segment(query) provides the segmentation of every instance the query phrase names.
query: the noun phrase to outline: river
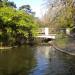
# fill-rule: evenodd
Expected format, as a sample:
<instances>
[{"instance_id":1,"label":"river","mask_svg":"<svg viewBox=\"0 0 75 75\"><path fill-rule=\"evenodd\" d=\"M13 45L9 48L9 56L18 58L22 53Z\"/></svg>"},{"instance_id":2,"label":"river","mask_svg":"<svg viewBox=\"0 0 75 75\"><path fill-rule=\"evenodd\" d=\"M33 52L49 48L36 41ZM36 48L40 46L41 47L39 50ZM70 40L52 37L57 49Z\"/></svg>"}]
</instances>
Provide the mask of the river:
<instances>
[{"instance_id":1,"label":"river","mask_svg":"<svg viewBox=\"0 0 75 75\"><path fill-rule=\"evenodd\" d=\"M66 54L54 49L53 47L49 46L38 46L36 47L26 46L24 47L14 48L8 51L7 50L5 51L0 51L0 75L75 75L75 56L73 56Z\"/></svg>"}]
</instances>

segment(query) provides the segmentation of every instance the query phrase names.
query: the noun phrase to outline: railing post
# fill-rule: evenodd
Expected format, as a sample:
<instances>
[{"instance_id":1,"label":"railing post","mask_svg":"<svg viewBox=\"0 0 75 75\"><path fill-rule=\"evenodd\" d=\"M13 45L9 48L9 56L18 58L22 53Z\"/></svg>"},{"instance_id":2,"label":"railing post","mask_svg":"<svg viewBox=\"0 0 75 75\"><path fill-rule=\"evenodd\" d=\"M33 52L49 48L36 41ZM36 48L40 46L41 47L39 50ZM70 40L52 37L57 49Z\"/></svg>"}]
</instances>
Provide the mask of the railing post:
<instances>
[{"instance_id":1,"label":"railing post","mask_svg":"<svg viewBox=\"0 0 75 75\"><path fill-rule=\"evenodd\" d=\"M49 35L49 28L45 27L45 35Z\"/></svg>"}]
</instances>

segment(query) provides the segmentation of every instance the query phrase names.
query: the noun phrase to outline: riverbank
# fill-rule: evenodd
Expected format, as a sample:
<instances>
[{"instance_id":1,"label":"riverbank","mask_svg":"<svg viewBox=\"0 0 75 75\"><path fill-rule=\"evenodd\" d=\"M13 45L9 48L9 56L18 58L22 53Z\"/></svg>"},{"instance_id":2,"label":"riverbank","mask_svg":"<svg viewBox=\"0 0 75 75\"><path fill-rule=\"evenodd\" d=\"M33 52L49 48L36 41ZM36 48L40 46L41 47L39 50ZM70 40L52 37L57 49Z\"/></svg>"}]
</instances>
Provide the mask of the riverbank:
<instances>
[{"instance_id":1,"label":"riverbank","mask_svg":"<svg viewBox=\"0 0 75 75\"><path fill-rule=\"evenodd\" d=\"M66 37L68 38L64 38L57 40L59 41L54 41L53 43L53 47L57 50L58 50L70 55L74 55L75 57L75 39L74 39L71 37Z\"/></svg>"},{"instance_id":2,"label":"riverbank","mask_svg":"<svg viewBox=\"0 0 75 75\"><path fill-rule=\"evenodd\" d=\"M75 57L75 53L71 52L69 52L66 48L66 50L59 47L55 45L53 45L53 49L54 47L55 49L67 54L72 55L74 55Z\"/></svg>"},{"instance_id":3,"label":"riverbank","mask_svg":"<svg viewBox=\"0 0 75 75\"><path fill-rule=\"evenodd\" d=\"M5 47L1 46L3 47L0 47L0 50L7 49L16 48L17 46Z\"/></svg>"}]
</instances>

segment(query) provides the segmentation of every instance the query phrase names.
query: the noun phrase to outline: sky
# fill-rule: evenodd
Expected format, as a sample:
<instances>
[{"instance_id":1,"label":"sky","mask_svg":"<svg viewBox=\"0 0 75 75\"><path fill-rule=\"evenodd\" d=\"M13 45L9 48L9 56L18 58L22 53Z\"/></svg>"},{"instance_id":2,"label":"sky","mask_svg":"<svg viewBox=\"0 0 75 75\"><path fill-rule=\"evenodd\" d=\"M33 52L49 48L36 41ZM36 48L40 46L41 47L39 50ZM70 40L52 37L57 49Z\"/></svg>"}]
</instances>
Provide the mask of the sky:
<instances>
[{"instance_id":1,"label":"sky","mask_svg":"<svg viewBox=\"0 0 75 75\"><path fill-rule=\"evenodd\" d=\"M38 18L42 17L45 12L45 7L43 7L44 2L42 1L44 0L8 0L10 1L14 1L12 2L16 3L17 7L21 7L19 6L29 4L31 6L32 12L33 10L36 14L36 17L40 17Z\"/></svg>"}]
</instances>

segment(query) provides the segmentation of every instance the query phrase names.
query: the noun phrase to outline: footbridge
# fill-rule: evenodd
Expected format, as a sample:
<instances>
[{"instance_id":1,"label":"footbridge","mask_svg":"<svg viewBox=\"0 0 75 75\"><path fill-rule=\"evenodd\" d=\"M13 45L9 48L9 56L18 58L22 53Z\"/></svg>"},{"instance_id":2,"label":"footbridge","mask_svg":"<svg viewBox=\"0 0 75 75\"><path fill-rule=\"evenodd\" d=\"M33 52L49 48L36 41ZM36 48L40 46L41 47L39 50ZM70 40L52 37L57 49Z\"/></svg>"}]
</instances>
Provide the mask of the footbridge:
<instances>
[{"instance_id":1,"label":"footbridge","mask_svg":"<svg viewBox=\"0 0 75 75\"><path fill-rule=\"evenodd\" d=\"M46 27L44 28L39 28L37 32L38 32L38 35L35 37L39 38L50 39L56 39L56 34L52 33L54 34L49 33L52 32L49 30L52 30Z\"/></svg>"}]
</instances>

